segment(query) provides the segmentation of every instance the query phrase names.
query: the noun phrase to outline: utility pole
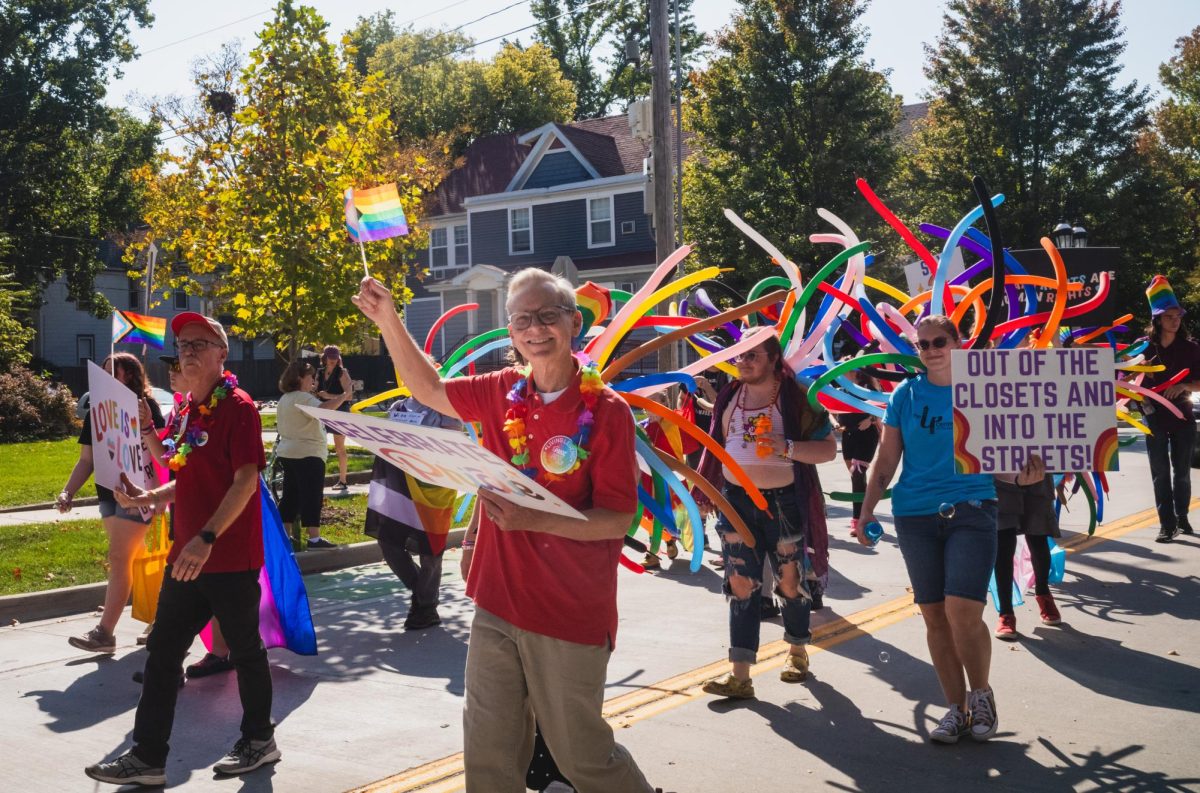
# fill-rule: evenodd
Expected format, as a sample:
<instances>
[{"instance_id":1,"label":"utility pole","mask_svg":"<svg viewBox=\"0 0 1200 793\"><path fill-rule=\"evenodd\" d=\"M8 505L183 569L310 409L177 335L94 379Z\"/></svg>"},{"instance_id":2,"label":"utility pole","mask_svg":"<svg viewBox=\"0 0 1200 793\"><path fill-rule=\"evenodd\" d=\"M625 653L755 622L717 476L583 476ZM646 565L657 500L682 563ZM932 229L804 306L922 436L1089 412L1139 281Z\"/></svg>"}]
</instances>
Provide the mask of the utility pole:
<instances>
[{"instance_id":1,"label":"utility pole","mask_svg":"<svg viewBox=\"0 0 1200 793\"><path fill-rule=\"evenodd\" d=\"M661 263L675 248L673 185L673 158L671 148L671 95L670 54L668 28L668 0L649 0L652 80L652 155L654 167L654 219L657 261Z\"/></svg>"},{"instance_id":2,"label":"utility pole","mask_svg":"<svg viewBox=\"0 0 1200 793\"><path fill-rule=\"evenodd\" d=\"M657 263L664 261L676 247L673 193L673 160L670 142L672 132L671 113L670 47L668 29L668 0L649 0L649 10L651 57L652 143L654 218ZM677 345L671 344L661 350L658 357L659 371L674 371L679 367Z\"/></svg>"}]
</instances>

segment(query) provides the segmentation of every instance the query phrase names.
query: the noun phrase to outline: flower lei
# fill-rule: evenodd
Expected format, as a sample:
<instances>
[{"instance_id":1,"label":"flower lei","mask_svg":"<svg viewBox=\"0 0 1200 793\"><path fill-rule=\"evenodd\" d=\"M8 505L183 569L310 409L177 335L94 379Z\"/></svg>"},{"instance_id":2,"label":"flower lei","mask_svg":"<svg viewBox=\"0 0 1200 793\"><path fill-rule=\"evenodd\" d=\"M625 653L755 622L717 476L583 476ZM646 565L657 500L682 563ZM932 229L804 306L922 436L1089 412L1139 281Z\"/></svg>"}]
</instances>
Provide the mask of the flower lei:
<instances>
[{"instance_id":1,"label":"flower lei","mask_svg":"<svg viewBox=\"0 0 1200 793\"><path fill-rule=\"evenodd\" d=\"M526 429L529 407L525 394L529 373L529 366L521 370L522 376L513 386L506 398L510 406L506 412L504 426L513 453L510 460L522 473L545 484L562 480L579 469L589 454L586 448L594 420L594 411L598 398L604 387L596 363L588 361L581 366L580 392L584 407L577 419L577 432L571 439L578 453L573 466L562 475L539 469L532 461L528 445L529 436Z\"/></svg>"},{"instance_id":2,"label":"flower lei","mask_svg":"<svg viewBox=\"0 0 1200 793\"><path fill-rule=\"evenodd\" d=\"M195 448L206 444L208 440L207 428L213 411L221 400L225 399L232 390L238 386L238 380L234 374L226 370L221 383L215 387L207 403L201 404L194 404L189 396L187 404L174 416L166 438L162 442L164 447L163 464L172 471L177 471L186 465L186 458ZM194 405L199 416L191 422L191 412Z\"/></svg>"},{"instance_id":3,"label":"flower lei","mask_svg":"<svg viewBox=\"0 0 1200 793\"><path fill-rule=\"evenodd\" d=\"M750 437L743 435L745 440L753 439L755 443L755 453L760 458L766 458L773 454L773 446L770 438L773 428L773 423L770 415L769 406L776 404L781 386L777 383L771 402L767 405L767 412L758 415L750 420L751 428ZM739 390L737 401L737 407L745 418L746 412L744 397L747 389L744 387ZM743 443L743 448L747 444Z\"/></svg>"}]
</instances>

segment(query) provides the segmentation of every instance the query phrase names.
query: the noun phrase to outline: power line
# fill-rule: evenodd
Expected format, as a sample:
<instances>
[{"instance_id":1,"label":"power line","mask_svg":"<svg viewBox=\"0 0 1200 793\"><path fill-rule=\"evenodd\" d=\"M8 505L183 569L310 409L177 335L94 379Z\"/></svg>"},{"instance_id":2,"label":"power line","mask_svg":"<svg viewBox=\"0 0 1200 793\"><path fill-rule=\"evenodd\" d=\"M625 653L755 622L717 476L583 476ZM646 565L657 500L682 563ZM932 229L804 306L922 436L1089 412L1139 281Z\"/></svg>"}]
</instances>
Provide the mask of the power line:
<instances>
[{"instance_id":1,"label":"power line","mask_svg":"<svg viewBox=\"0 0 1200 793\"><path fill-rule=\"evenodd\" d=\"M237 25L249 20L271 13L273 9L267 9L231 22L203 31L196 33L181 39L140 52L140 56L148 55L209 34L217 31Z\"/></svg>"},{"instance_id":2,"label":"power line","mask_svg":"<svg viewBox=\"0 0 1200 793\"><path fill-rule=\"evenodd\" d=\"M412 24L414 22L427 18L436 14L464 4L472 0L458 0L447 5L400 23L402 27Z\"/></svg>"},{"instance_id":3,"label":"power line","mask_svg":"<svg viewBox=\"0 0 1200 793\"><path fill-rule=\"evenodd\" d=\"M497 15L516 7L530 2L530 0L516 0L518 1L473 20L462 24L445 32L450 33L456 32L476 23Z\"/></svg>"}]
</instances>

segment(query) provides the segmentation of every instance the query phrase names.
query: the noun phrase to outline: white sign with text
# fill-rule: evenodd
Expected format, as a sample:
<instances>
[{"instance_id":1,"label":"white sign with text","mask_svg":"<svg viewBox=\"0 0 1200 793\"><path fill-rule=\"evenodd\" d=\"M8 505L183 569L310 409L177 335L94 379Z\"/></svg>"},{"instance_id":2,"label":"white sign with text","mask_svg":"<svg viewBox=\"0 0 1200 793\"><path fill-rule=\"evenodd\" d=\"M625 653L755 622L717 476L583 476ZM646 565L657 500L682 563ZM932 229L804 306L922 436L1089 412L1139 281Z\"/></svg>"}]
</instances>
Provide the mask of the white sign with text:
<instances>
[{"instance_id":1,"label":"white sign with text","mask_svg":"<svg viewBox=\"0 0 1200 793\"><path fill-rule=\"evenodd\" d=\"M472 441L460 432L438 428L399 424L382 418L302 406L301 410L321 420L328 429L353 440L382 459L404 470L421 481L459 491L475 492L482 486L486 486L508 499L523 506L585 520L582 514L544 487L486 449Z\"/></svg>"},{"instance_id":2,"label":"white sign with text","mask_svg":"<svg viewBox=\"0 0 1200 793\"><path fill-rule=\"evenodd\" d=\"M955 350L952 354L953 408L955 465L957 473L1018 473L1033 454L1042 458L1049 473L1117 470L1117 442L1114 356L1111 347L995 350Z\"/></svg>"},{"instance_id":3,"label":"white sign with text","mask_svg":"<svg viewBox=\"0 0 1200 793\"><path fill-rule=\"evenodd\" d=\"M151 456L144 444L140 433L139 410L139 397L123 384L95 363L88 361L89 402L94 476L96 484L113 490L120 489L120 475L125 474L133 484L141 488L152 488L158 485ZM153 508L143 508L140 513L147 518L154 513Z\"/></svg>"}]
</instances>

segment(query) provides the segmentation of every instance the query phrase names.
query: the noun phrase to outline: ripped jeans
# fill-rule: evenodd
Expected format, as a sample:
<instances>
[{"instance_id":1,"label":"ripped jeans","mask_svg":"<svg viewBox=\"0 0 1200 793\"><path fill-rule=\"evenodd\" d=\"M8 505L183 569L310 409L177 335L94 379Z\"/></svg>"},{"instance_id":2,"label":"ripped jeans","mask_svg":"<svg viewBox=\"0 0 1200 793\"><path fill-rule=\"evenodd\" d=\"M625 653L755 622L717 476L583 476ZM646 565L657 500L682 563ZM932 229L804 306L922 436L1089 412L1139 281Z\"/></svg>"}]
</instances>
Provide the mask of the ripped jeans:
<instances>
[{"instance_id":1,"label":"ripped jeans","mask_svg":"<svg viewBox=\"0 0 1200 793\"><path fill-rule=\"evenodd\" d=\"M812 604L808 580L813 575L805 553L805 540L793 485L763 491L772 517L756 507L744 489L726 482L723 492L755 538L755 548L748 547L726 516L720 515L716 529L722 543L725 579L724 588L730 607L730 662L756 662L760 639L761 607L761 583L765 560L770 562L777 581L775 595L780 599L786 642L798 645L811 641L810 620ZM730 582L733 576L743 576L753 585L746 599L737 599ZM794 581L798 591L796 597L789 597L783 592L784 571L790 564L795 571Z\"/></svg>"}]
</instances>

